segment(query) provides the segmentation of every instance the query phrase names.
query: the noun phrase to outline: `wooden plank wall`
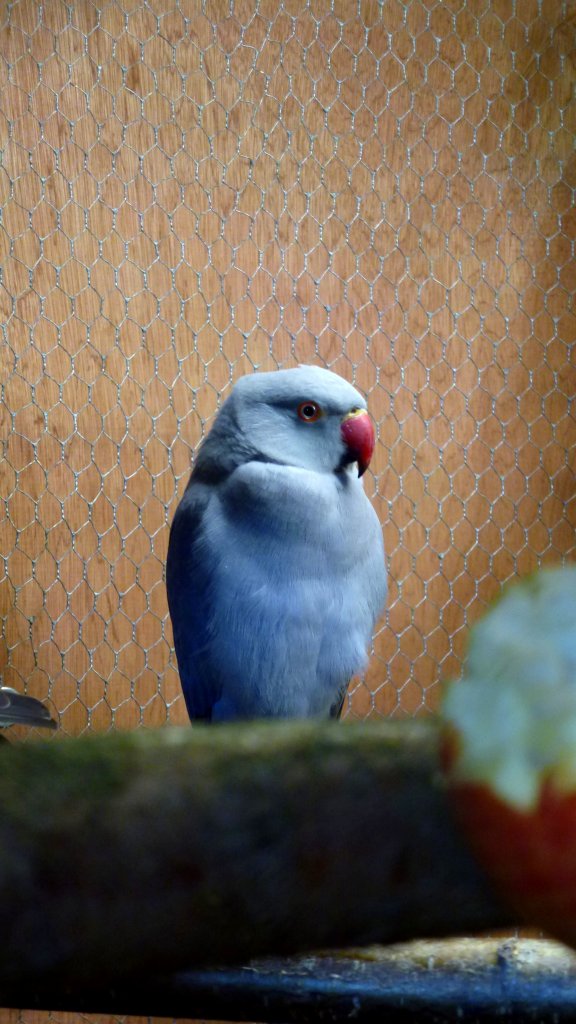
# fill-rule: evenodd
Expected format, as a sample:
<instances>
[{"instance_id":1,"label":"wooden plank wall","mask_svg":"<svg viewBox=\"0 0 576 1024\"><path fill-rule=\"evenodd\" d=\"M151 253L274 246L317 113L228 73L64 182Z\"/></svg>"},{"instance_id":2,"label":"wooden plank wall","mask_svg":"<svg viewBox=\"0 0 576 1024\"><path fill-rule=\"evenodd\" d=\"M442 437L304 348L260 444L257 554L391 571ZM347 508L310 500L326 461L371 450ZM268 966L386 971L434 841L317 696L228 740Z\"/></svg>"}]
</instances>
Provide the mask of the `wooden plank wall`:
<instances>
[{"instance_id":1,"label":"wooden plank wall","mask_svg":"<svg viewBox=\"0 0 576 1024\"><path fill-rule=\"evenodd\" d=\"M386 2L338 0L128 0L106 4L21 1L2 5L0 36L0 140L2 391L0 667L6 682L51 701L68 733L184 721L162 580L169 522L188 475L193 448L234 379L249 371L309 361L327 364L366 390L381 439L367 484L382 518L389 557L392 596L367 681L353 688L353 712L412 713L435 704L438 676L458 674L467 628L506 579L574 552L574 421L568 407L574 392L574 103L575 4L503 0Z\"/></svg>"},{"instance_id":2,"label":"wooden plank wall","mask_svg":"<svg viewBox=\"0 0 576 1024\"><path fill-rule=\"evenodd\" d=\"M184 721L162 580L169 521L190 469L191 453L233 380L247 372L309 361L328 365L367 391L380 440L368 486L383 521L391 576L390 604L366 682L353 687L352 713L413 713L435 706L439 676L459 673L467 627L504 582L516 574L574 555L574 363L575 11L573 0L405 0L113 0L109 3L19 0L0 3L0 310L1 340L0 669L6 682L50 701L66 733Z\"/></svg>"}]
</instances>

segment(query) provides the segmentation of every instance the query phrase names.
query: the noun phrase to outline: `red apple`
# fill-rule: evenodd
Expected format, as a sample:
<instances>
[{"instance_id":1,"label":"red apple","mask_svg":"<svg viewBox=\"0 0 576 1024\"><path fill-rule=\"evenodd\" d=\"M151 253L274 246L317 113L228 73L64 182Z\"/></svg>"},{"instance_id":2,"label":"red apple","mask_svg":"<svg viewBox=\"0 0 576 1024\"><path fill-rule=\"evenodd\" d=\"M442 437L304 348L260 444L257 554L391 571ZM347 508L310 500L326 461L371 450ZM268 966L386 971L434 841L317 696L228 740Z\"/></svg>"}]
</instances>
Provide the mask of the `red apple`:
<instances>
[{"instance_id":1,"label":"red apple","mask_svg":"<svg viewBox=\"0 0 576 1024\"><path fill-rule=\"evenodd\" d=\"M546 929L560 939L576 947L576 566L546 570L511 588L473 630L463 679L446 687L442 708L445 725L445 772L459 816L473 846L503 896L527 922Z\"/></svg>"}]
</instances>

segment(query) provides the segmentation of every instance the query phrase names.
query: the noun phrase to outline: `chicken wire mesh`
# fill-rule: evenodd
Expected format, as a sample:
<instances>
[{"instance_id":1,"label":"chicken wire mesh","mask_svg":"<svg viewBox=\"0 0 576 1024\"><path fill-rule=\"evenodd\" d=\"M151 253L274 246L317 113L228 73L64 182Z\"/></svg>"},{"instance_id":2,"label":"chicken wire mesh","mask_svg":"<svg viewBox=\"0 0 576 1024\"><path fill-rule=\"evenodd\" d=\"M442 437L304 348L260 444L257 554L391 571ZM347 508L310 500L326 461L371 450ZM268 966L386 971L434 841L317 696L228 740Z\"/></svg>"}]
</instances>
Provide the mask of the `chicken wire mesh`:
<instances>
[{"instance_id":1,"label":"chicken wire mesh","mask_svg":"<svg viewBox=\"0 0 576 1024\"><path fill-rule=\"evenodd\" d=\"M576 8L572 3L501 0L382 2L371 0L164 0L102 3L20 2L1 4L0 50L2 402L0 664L4 682L49 701L65 733L184 721L163 580L169 521L189 475L192 453L233 381L243 373L309 361L332 367L367 393L380 438L367 485L383 522L391 582L390 601L367 678L350 688L353 715L409 713L434 706L437 680L459 673L467 628L507 578L574 553L574 356L574 80Z\"/></svg>"}]
</instances>

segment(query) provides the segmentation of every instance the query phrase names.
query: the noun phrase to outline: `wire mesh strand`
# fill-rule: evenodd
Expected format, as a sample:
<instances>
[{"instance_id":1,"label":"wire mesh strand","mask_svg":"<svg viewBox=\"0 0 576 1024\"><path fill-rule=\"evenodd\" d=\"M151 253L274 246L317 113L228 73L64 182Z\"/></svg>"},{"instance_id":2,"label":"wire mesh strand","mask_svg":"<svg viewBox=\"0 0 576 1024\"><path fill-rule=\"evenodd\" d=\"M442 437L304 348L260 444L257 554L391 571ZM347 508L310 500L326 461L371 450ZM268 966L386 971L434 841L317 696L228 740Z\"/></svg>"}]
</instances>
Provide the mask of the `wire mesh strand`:
<instances>
[{"instance_id":1,"label":"wire mesh strand","mask_svg":"<svg viewBox=\"0 0 576 1024\"><path fill-rule=\"evenodd\" d=\"M366 391L380 438L367 485L384 525L392 591L367 678L352 684L349 701L353 715L412 713L435 706L438 679L459 673L467 628L505 581L542 563L574 556L574 342L575 24L573 4L507 0L376 2L372 0L165 0L102 3L23 0L2 6L0 30L0 302L2 335L0 554L2 558L0 666L5 682L51 702L65 733L184 721L163 580L169 521L187 480L193 451L234 380L246 372L309 361L329 366Z\"/></svg>"}]
</instances>

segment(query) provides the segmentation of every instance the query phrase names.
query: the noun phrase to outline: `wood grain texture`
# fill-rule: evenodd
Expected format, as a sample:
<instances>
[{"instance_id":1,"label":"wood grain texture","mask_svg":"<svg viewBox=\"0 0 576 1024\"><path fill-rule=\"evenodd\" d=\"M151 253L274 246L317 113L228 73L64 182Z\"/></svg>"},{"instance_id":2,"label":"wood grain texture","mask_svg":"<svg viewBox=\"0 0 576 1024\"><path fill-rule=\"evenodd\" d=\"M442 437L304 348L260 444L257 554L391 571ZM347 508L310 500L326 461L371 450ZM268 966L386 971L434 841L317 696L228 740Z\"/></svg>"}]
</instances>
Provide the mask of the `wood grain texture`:
<instances>
[{"instance_id":1,"label":"wood grain texture","mask_svg":"<svg viewBox=\"0 0 576 1024\"><path fill-rule=\"evenodd\" d=\"M324 362L365 389L379 428L379 443L368 484L383 522L390 565L391 597L367 679L352 687L352 713L410 713L435 705L438 677L459 673L467 628L507 578L574 553L574 422L568 406L575 390L573 154L575 27L572 5L554 1L543 18L533 2L515 14L508 0L459 5L361 1L357 10L338 0L297 2L195 0L100 4L25 1L1 5L0 57L2 408L0 551L2 555L0 666L6 682L50 701L67 733L184 721L162 578L169 522L188 475L193 449L233 381L242 373L305 361Z\"/></svg>"}]
</instances>

